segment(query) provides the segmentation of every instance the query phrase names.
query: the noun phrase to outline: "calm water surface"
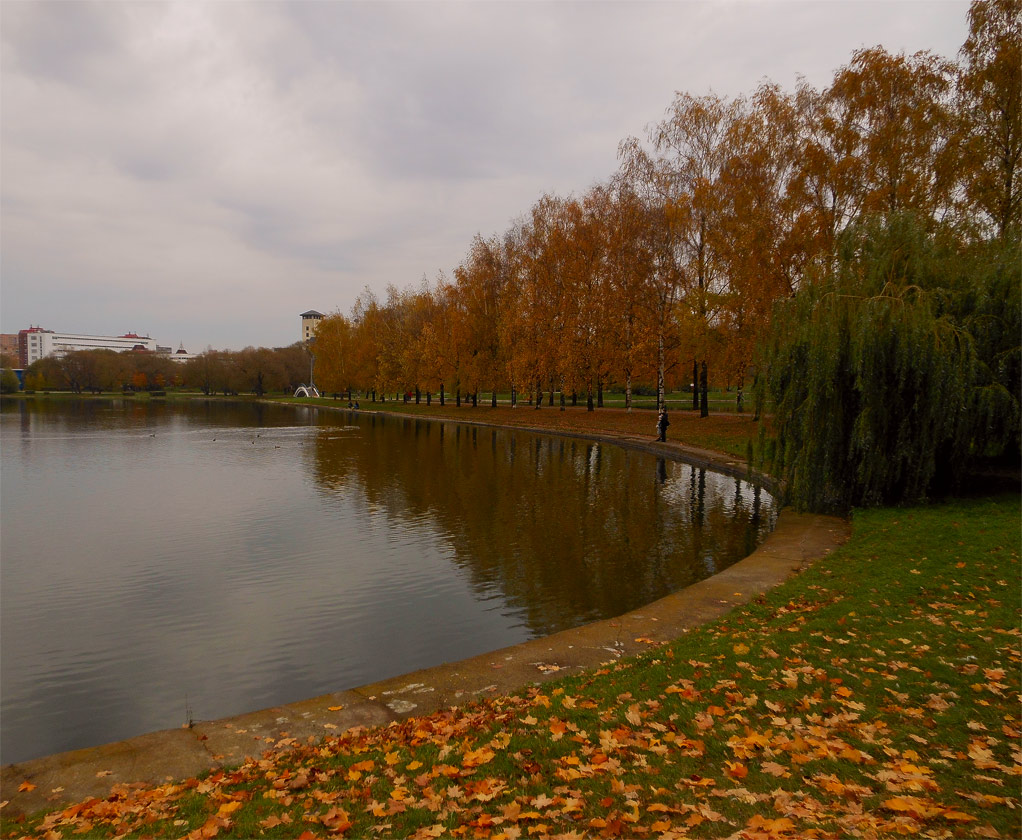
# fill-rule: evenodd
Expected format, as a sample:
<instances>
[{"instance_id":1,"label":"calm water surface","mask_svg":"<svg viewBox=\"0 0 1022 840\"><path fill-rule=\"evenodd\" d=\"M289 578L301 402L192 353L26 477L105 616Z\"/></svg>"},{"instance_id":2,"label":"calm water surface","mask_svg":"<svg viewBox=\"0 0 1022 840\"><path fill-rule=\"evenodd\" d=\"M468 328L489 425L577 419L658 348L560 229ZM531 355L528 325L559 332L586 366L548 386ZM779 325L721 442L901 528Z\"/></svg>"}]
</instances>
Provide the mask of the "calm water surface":
<instances>
[{"instance_id":1,"label":"calm water surface","mask_svg":"<svg viewBox=\"0 0 1022 840\"><path fill-rule=\"evenodd\" d=\"M246 404L142 404L114 401L6 403L0 414L0 762L9 763L158 730L291 702L475 654L628 611L716 572L748 554L773 526L774 499L747 483L642 453L580 440L396 418Z\"/></svg>"}]
</instances>

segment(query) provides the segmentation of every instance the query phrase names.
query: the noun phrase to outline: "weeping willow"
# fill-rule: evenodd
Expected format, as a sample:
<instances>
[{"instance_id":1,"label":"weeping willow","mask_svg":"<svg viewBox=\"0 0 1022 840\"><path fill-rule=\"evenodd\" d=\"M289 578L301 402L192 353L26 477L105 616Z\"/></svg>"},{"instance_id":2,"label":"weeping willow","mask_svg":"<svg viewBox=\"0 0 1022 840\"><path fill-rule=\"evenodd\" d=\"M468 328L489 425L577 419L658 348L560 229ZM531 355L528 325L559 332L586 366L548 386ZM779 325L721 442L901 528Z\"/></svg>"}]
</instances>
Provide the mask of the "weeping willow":
<instances>
[{"instance_id":1,"label":"weeping willow","mask_svg":"<svg viewBox=\"0 0 1022 840\"><path fill-rule=\"evenodd\" d=\"M769 341L761 349L758 399L770 398L774 406L773 471L785 479L789 501L801 509L834 511L863 506L915 503L956 489L978 459L1019 451L1019 363L1020 319L1018 268L1013 259L990 260L990 254L963 256L930 239L910 218L898 218L853 229L844 240L836 268L778 307Z\"/></svg>"}]
</instances>

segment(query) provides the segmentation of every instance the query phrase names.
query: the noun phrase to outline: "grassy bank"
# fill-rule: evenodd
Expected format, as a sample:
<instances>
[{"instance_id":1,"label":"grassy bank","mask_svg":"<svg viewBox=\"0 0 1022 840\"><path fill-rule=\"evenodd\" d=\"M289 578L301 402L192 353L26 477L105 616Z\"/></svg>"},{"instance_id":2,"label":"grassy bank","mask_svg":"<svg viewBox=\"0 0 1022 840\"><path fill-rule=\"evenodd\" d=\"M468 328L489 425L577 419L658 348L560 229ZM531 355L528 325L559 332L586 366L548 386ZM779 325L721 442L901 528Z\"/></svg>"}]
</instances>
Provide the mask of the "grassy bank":
<instances>
[{"instance_id":1,"label":"grassy bank","mask_svg":"<svg viewBox=\"0 0 1022 840\"><path fill-rule=\"evenodd\" d=\"M566 408L562 411L558 406L538 408L524 405L513 408L503 403L494 408L488 404L474 407L465 402L459 408L450 400L442 408L435 399L431 405L392 401L361 404L361 410L473 422L512 427L540 428L562 433L598 435L602 433L620 434L653 440L655 436L656 415L652 409L637 408L631 411L618 407L607 407L590 412L583 406ZM713 413L702 419L697 412L672 410L669 414L671 424L666 435L669 441L723 453L745 460L749 442L755 442L760 425L749 412L740 414ZM314 405L335 409L346 407L346 400L320 399L298 399L283 397L271 399L275 402Z\"/></svg>"},{"instance_id":2,"label":"grassy bank","mask_svg":"<svg viewBox=\"0 0 1022 840\"><path fill-rule=\"evenodd\" d=\"M759 600L648 654L515 696L311 744L283 743L232 771L152 789L122 787L112 796L4 828L3 836L384 837L698 837L702 838L1019 837L1020 750L1019 497L1013 494L912 509L856 512L852 541Z\"/></svg>"}]
</instances>

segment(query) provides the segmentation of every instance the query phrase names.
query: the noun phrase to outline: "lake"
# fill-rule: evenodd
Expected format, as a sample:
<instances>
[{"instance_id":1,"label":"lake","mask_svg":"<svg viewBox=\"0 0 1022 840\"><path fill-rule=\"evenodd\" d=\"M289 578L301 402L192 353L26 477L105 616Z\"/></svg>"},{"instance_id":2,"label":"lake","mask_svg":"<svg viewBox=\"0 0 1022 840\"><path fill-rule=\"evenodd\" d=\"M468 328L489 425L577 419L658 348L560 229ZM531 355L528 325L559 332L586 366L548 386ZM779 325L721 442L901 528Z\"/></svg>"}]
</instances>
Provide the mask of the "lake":
<instances>
[{"instance_id":1,"label":"lake","mask_svg":"<svg viewBox=\"0 0 1022 840\"><path fill-rule=\"evenodd\" d=\"M767 492L734 478L605 443L451 423L300 407L209 401L169 403L110 400L4 401L0 417L0 760L5 764L308 698L492 650L634 609L715 573L749 554L774 525L777 504Z\"/></svg>"}]
</instances>

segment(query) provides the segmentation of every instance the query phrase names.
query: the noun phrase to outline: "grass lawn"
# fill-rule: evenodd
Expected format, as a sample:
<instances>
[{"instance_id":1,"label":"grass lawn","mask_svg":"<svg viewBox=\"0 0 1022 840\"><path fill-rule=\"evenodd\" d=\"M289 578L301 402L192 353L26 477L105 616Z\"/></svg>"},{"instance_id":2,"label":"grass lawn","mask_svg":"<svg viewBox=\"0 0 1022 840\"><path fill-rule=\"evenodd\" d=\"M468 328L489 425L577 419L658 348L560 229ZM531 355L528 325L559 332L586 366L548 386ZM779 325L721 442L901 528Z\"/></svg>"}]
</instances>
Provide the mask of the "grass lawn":
<instances>
[{"instance_id":1,"label":"grass lawn","mask_svg":"<svg viewBox=\"0 0 1022 840\"><path fill-rule=\"evenodd\" d=\"M917 508L855 512L851 542L750 605L644 655L509 697L310 744L283 744L233 770L154 789L135 788L4 828L2 836L385 837L543 838L550 837L844 838L849 837L1016 838L1022 835L1020 730L1019 495L1011 494Z\"/></svg>"}]
</instances>

